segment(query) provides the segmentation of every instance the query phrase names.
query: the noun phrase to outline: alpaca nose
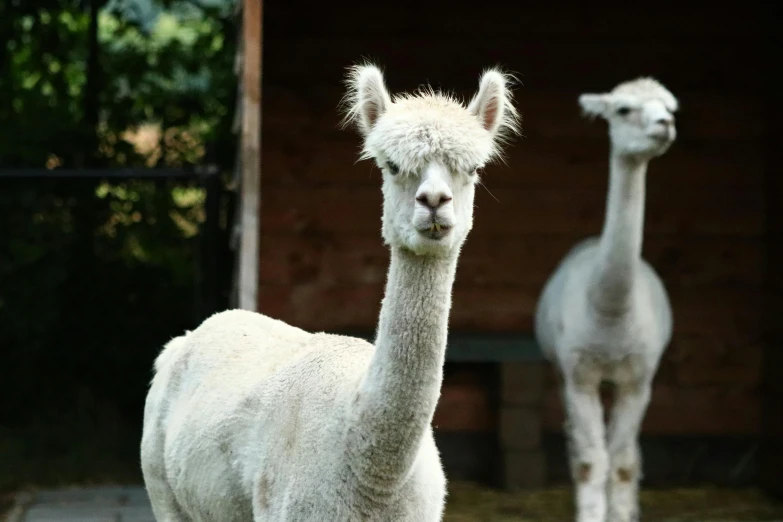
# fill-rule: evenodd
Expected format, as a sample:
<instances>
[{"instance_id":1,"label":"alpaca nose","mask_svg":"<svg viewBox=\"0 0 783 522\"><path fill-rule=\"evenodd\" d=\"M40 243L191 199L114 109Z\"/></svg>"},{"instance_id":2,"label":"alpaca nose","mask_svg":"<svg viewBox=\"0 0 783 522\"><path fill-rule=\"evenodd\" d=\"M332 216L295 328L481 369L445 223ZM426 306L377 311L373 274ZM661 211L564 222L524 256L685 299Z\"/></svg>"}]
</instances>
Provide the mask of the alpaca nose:
<instances>
[{"instance_id":1,"label":"alpaca nose","mask_svg":"<svg viewBox=\"0 0 783 522\"><path fill-rule=\"evenodd\" d=\"M452 200L452 197L441 191L436 191L432 192L427 192L419 194L416 198L417 201L431 210L436 210Z\"/></svg>"},{"instance_id":2,"label":"alpaca nose","mask_svg":"<svg viewBox=\"0 0 783 522\"><path fill-rule=\"evenodd\" d=\"M655 121L656 124L664 125L662 126L668 126L672 124L674 119L670 118L660 118Z\"/></svg>"}]
</instances>

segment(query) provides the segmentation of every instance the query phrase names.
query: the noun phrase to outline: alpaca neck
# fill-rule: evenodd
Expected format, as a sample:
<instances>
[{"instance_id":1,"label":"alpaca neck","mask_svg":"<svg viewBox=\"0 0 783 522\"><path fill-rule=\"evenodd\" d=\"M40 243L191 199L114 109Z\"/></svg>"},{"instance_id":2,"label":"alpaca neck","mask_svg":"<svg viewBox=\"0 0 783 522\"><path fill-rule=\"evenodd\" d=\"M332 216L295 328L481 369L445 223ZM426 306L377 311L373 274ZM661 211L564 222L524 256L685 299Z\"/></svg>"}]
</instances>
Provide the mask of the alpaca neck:
<instances>
[{"instance_id":1,"label":"alpaca neck","mask_svg":"<svg viewBox=\"0 0 783 522\"><path fill-rule=\"evenodd\" d=\"M423 436L430 424L439 397L446 346L452 287L456 273L457 255L450 258L433 258L415 255L406 250L392 248L385 295L382 304L373 358L352 405L352 423L348 427L348 448L352 470L362 484L368 486L377 495L390 494L401 484L414 464Z\"/></svg>"},{"instance_id":2,"label":"alpaca neck","mask_svg":"<svg viewBox=\"0 0 783 522\"><path fill-rule=\"evenodd\" d=\"M590 283L589 296L591 304L601 313L618 314L628 309L633 286L640 264L643 234L645 195L646 161L612 153L610 160L610 177L605 220L603 229L600 239L595 269Z\"/></svg>"}]
</instances>

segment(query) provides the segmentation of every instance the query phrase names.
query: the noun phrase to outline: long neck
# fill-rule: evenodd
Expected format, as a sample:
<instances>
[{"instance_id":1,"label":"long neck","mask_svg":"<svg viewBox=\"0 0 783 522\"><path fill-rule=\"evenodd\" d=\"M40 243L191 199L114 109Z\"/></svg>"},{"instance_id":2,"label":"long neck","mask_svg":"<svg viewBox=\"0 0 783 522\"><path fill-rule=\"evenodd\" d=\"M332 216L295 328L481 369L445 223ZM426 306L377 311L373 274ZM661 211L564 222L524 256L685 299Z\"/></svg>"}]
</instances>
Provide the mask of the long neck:
<instances>
[{"instance_id":1,"label":"long neck","mask_svg":"<svg viewBox=\"0 0 783 522\"><path fill-rule=\"evenodd\" d=\"M606 214L603 230L601 235L595 269L590 282L589 295L591 304L601 312L610 313L620 313L627 309L636 274L640 264L643 236L645 195L646 161L612 153L610 159L610 175Z\"/></svg>"},{"instance_id":2,"label":"long neck","mask_svg":"<svg viewBox=\"0 0 783 522\"><path fill-rule=\"evenodd\" d=\"M360 481L378 495L391 493L405 479L413 464L423 436L430 424L440 393L446 346L452 287L456 273L457 255L447 259L416 256L408 251L392 248L386 290L381 309L374 355L352 405L348 431L349 466Z\"/></svg>"}]
</instances>

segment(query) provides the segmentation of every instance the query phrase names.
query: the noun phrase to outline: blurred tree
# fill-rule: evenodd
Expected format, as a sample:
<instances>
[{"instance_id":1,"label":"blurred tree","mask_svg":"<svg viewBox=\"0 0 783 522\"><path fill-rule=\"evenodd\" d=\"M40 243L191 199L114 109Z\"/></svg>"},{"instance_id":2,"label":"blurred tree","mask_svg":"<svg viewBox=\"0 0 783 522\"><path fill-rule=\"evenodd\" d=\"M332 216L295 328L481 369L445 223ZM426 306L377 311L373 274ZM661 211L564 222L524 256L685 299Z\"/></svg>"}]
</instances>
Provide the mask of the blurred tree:
<instances>
[{"instance_id":1,"label":"blurred tree","mask_svg":"<svg viewBox=\"0 0 783 522\"><path fill-rule=\"evenodd\" d=\"M0 490L30 482L38 483L136 476L142 405L152 361L163 342L196 322L194 284L197 274L199 228L204 218L204 192L188 183L144 181L0 179L0 354ZM231 127L236 82L233 65L236 38L231 1L139 0L5 0L0 6L0 98L0 169L28 167L177 167L198 164L208 144L220 165L230 167L235 149Z\"/></svg>"}]
</instances>

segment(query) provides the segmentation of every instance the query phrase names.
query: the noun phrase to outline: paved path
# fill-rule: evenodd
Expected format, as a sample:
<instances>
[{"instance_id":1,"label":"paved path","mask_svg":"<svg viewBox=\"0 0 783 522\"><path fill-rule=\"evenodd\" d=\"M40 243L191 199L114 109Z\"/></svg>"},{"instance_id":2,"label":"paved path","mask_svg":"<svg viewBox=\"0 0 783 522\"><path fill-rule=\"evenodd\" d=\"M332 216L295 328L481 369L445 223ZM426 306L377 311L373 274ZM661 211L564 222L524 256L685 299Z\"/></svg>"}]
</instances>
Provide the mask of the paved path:
<instances>
[{"instance_id":1,"label":"paved path","mask_svg":"<svg viewBox=\"0 0 783 522\"><path fill-rule=\"evenodd\" d=\"M43 491L27 495L20 495L17 508L12 512L9 522L155 522L145 489L141 486L128 486L126 487L104 487Z\"/></svg>"}]
</instances>

